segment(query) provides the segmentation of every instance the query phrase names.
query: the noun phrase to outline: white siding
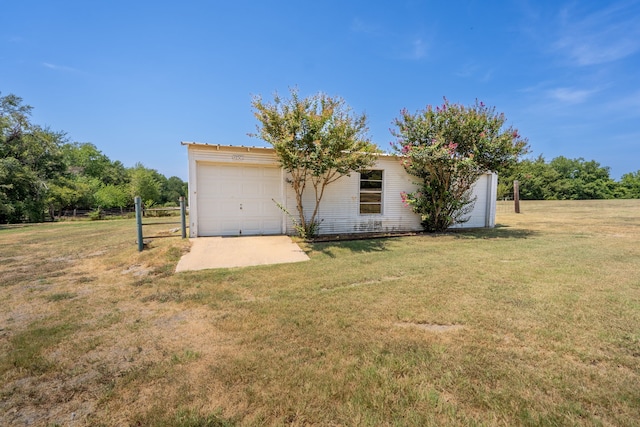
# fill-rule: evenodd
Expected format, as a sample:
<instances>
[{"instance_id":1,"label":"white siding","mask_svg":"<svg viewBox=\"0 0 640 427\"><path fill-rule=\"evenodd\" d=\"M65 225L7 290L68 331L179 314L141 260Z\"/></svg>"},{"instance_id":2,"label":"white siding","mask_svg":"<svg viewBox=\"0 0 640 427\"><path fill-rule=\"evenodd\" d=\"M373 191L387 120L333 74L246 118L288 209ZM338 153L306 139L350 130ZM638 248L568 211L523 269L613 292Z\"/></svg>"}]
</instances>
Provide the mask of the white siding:
<instances>
[{"instance_id":1,"label":"white siding","mask_svg":"<svg viewBox=\"0 0 640 427\"><path fill-rule=\"evenodd\" d=\"M419 216L403 205L400 195L402 191L409 192L416 188L411 178L404 170L398 158L394 156L381 156L371 169L383 170L382 214L359 214L360 180L360 173L355 173L341 178L327 186L321 204L318 215L319 227L319 234L326 234L382 232L417 231L422 230ZM313 189L310 187L304 200L305 208L308 217L312 215L314 204ZM287 187L287 204L291 213L297 213L295 202L295 195L291 189ZM294 229L291 224L287 224L287 233L293 233Z\"/></svg>"},{"instance_id":2,"label":"white siding","mask_svg":"<svg viewBox=\"0 0 640 427\"><path fill-rule=\"evenodd\" d=\"M455 224L450 228L472 228L495 227L495 211L497 192L497 175L492 173L488 173L481 176L472 188L472 198L475 198L473 210L467 217L469 221L459 224Z\"/></svg>"},{"instance_id":3,"label":"white siding","mask_svg":"<svg viewBox=\"0 0 640 427\"><path fill-rule=\"evenodd\" d=\"M359 214L360 174L356 173L341 178L326 187L317 218L320 223L319 234L329 234L375 232L421 231L420 218L401 202L401 192L411 192L415 190L414 178L407 174L396 156L381 155L372 169L383 169L382 214ZM204 211L199 214L198 203L211 203L211 201L199 200L199 191L207 187L209 178L197 172L200 165L214 165L244 167L250 166L277 167L280 172L278 193L274 199L283 204L294 218L298 218L294 191L286 180L286 175L279 167L274 151L268 148L221 146L188 143L189 169L190 237L197 237L199 228L215 233L217 229L211 224L199 224L199 221L210 221L205 216ZM495 223L495 215L497 180L496 174L487 174L482 176L474 186L475 205L468 222L453 226L466 228L477 227L493 227ZM303 202L307 219L313 212L315 204L313 187L308 183ZM282 230L289 234L296 234L292 221L285 214L280 214ZM267 206L263 206L263 210L274 212ZM242 185L238 185L239 192L243 192ZM242 179L241 173L238 179ZM272 188L278 185L274 183Z\"/></svg>"}]
</instances>

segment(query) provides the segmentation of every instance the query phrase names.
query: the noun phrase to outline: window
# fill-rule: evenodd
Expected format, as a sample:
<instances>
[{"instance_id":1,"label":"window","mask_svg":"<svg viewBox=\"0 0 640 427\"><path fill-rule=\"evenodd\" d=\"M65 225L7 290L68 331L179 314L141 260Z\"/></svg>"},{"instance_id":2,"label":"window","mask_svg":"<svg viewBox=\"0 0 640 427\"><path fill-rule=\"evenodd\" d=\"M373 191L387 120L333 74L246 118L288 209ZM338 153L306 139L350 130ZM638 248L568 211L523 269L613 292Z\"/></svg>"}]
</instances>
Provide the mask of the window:
<instances>
[{"instance_id":1,"label":"window","mask_svg":"<svg viewBox=\"0 0 640 427\"><path fill-rule=\"evenodd\" d=\"M370 171L365 171L360 174L360 214L382 214L382 206L383 170L368 170Z\"/></svg>"}]
</instances>

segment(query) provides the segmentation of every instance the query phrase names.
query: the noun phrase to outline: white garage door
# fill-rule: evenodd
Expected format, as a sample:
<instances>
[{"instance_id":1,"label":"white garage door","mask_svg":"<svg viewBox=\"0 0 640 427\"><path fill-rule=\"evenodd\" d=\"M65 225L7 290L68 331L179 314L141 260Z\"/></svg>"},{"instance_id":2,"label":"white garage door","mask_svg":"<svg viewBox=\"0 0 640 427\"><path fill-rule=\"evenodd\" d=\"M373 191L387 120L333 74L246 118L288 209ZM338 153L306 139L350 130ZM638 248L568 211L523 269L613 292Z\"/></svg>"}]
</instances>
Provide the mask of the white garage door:
<instances>
[{"instance_id":1,"label":"white garage door","mask_svg":"<svg viewBox=\"0 0 640 427\"><path fill-rule=\"evenodd\" d=\"M197 194L198 236L224 236L278 234L282 234L282 213L271 199L280 200L280 190L281 170L276 167L197 164Z\"/></svg>"}]
</instances>

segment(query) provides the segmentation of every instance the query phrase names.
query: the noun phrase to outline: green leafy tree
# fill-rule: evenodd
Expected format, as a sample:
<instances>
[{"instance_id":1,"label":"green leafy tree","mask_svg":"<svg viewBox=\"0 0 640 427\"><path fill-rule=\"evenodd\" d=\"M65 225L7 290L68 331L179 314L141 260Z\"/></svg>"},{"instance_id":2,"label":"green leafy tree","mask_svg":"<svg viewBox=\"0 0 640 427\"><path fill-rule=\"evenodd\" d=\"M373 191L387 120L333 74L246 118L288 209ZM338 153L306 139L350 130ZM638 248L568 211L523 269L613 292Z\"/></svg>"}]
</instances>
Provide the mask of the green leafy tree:
<instances>
[{"instance_id":1,"label":"green leafy tree","mask_svg":"<svg viewBox=\"0 0 640 427\"><path fill-rule=\"evenodd\" d=\"M619 184L622 191L621 197L627 198L640 199L640 170L630 173L625 174L622 176Z\"/></svg>"},{"instance_id":2,"label":"green leafy tree","mask_svg":"<svg viewBox=\"0 0 640 427\"><path fill-rule=\"evenodd\" d=\"M305 98L300 98L296 89L291 89L289 99L282 99L278 94L274 95L273 103L264 102L260 96L254 97L252 103L255 117L259 122L256 135L273 146L281 166L289 173L290 183L295 193L298 216L298 227L302 234L313 235L317 227L317 214L326 187L343 176L369 168L375 163L376 146L369 140L366 116L354 114L342 98L329 96L321 93ZM311 215L307 216L304 211L303 196L309 185L314 193L315 205Z\"/></svg>"},{"instance_id":3,"label":"green leafy tree","mask_svg":"<svg viewBox=\"0 0 640 427\"><path fill-rule=\"evenodd\" d=\"M166 180L166 184L163 190L162 199L165 204L169 203L170 204L177 203L180 197L186 197L188 189L187 188L187 184L180 178L176 176L171 176Z\"/></svg>"},{"instance_id":4,"label":"green leafy tree","mask_svg":"<svg viewBox=\"0 0 640 427\"><path fill-rule=\"evenodd\" d=\"M519 180L519 194L521 199L526 200L543 200L552 198L550 184L560 178L559 173L551 167L541 155L534 159L526 159L519 162L516 167L499 176L499 183L503 185L504 193L510 197L513 195L513 181Z\"/></svg>"},{"instance_id":5,"label":"green leafy tree","mask_svg":"<svg viewBox=\"0 0 640 427\"><path fill-rule=\"evenodd\" d=\"M74 142L63 145L62 149L64 157L70 171L78 175L85 175L102 180L106 173L108 167L111 162L108 158L98 150L96 146L90 143L82 143Z\"/></svg>"},{"instance_id":6,"label":"green leafy tree","mask_svg":"<svg viewBox=\"0 0 640 427\"><path fill-rule=\"evenodd\" d=\"M397 138L393 146L402 157L402 162L407 172L418 179L419 190L401 195L405 204L421 216L423 228L427 231L442 231L454 224L464 222L466 214L472 209L474 201L471 197L471 188L480 175L488 171L503 171L515 165L519 156L527 152L528 144L514 128L505 126L506 119L503 114L496 114L495 109L478 102L468 107L458 104L451 104L446 98L443 104L435 108L429 106L424 110L413 114L404 109L395 121L396 129L391 132Z\"/></svg>"},{"instance_id":7,"label":"green leafy tree","mask_svg":"<svg viewBox=\"0 0 640 427\"><path fill-rule=\"evenodd\" d=\"M596 199L608 199L620 196L623 191L620 187L609 175L609 168L601 166L597 161L586 161L582 158L570 159L563 156L556 157L549 162L544 161L544 157L540 156L534 160L524 160L510 173L501 178L504 185L513 191L513 180L518 180L520 184L520 198L524 200L573 200Z\"/></svg>"},{"instance_id":8,"label":"green leafy tree","mask_svg":"<svg viewBox=\"0 0 640 427\"><path fill-rule=\"evenodd\" d=\"M101 182L96 178L80 175L68 174L57 178L49 183L49 190L47 194L47 204L51 219L55 219L55 213L58 212L60 216L64 210L70 210L83 209L89 209L95 205L95 197L96 191L101 187Z\"/></svg>"},{"instance_id":9,"label":"green leafy tree","mask_svg":"<svg viewBox=\"0 0 640 427\"><path fill-rule=\"evenodd\" d=\"M67 164L68 172L81 176L85 176L97 179L106 185L110 184L119 185L127 183L129 180L126 169L120 161L113 162L94 145L90 143L81 143L75 142L62 145L62 150L65 162Z\"/></svg>"},{"instance_id":10,"label":"green leafy tree","mask_svg":"<svg viewBox=\"0 0 640 427\"><path fill-rule=\"evenodd\" d=\"M155 204L160 200L161 185L158 179L156 171L145 167L140 163L137 163L134 167L130 169L130 197L132 201L135 196L140 196L143 202L148 205L152 202Z\"/></svg>"},{"instance_id":11,"label":"green leafy tree","mask_svg":"<svg viewBox=\"0 0 640 427\"><path fill-rule=\"evenodd\" d=\"M64 134L32 124L29 119L32 107L24 105L21 98L11 94L0 98L0 222L17 222L25 220L33 222L44 221L46 202L50 182L61 175L65 169L60 147L65 141Z\"/></svg>"},{"instance_id":12,"label":"green leafy tree","mask_svg":"<svg viewBox=\"0 0 640 427\"><path fill-rule=\"evenodd\" d=\"M158 198L154 199L154 203L158 205L162 205L168 201L168 181L167 177L155 170L150 169L151 173L158 184L159 191Z\"/></svg>"},{"instance_id":13,"label":"green leafy tree","mask_svg":"<svg viewBox=\"0 0 640 427\"><path fill-rule=\"evenodd\" d=\"M128 186L109 184L101 186L96 192L95 197L96 203L98 208L101 209L120 208L121 212L128 206L132 204L132 200Z\"/></svg>"}]
</instances>

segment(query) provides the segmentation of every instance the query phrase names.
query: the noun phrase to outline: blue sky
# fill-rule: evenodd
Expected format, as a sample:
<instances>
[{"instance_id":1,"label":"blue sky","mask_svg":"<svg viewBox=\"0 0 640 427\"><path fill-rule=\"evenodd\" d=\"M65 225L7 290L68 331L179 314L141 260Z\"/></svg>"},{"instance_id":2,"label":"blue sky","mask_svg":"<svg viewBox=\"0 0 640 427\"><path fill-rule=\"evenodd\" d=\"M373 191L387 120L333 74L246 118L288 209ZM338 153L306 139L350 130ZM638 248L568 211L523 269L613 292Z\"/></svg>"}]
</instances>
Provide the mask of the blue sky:
<instances>
[{"instance_id":1,"label":"blue sky","mask_svg":"<svg viewBox=\"0 0 640 427\"><path fill-rule=\"evenodd\" d=\"M415 1L228 1L152 1L23 0L3 2L0 35L0 92L17 94L34 107L32 121L66 133L71 141L94 143L104 154L131 167L138 161L169 176L187 177L186 149L179 141L193 141L227 145L265 145L261 140L246 136L257 126L250 107L252 94L269 99L275 90L284 95L295 85L304 96L320 91L343 97L354 111L368 114L371 139L384 149L389 148L391 123L403 107L415 112L446 97L451 101L470 105L476 98L506 114L509 123L529 139L533 156L583 158L611 167L612 178L640 170L640 1Z\"/></svg>"}]
</instances>

